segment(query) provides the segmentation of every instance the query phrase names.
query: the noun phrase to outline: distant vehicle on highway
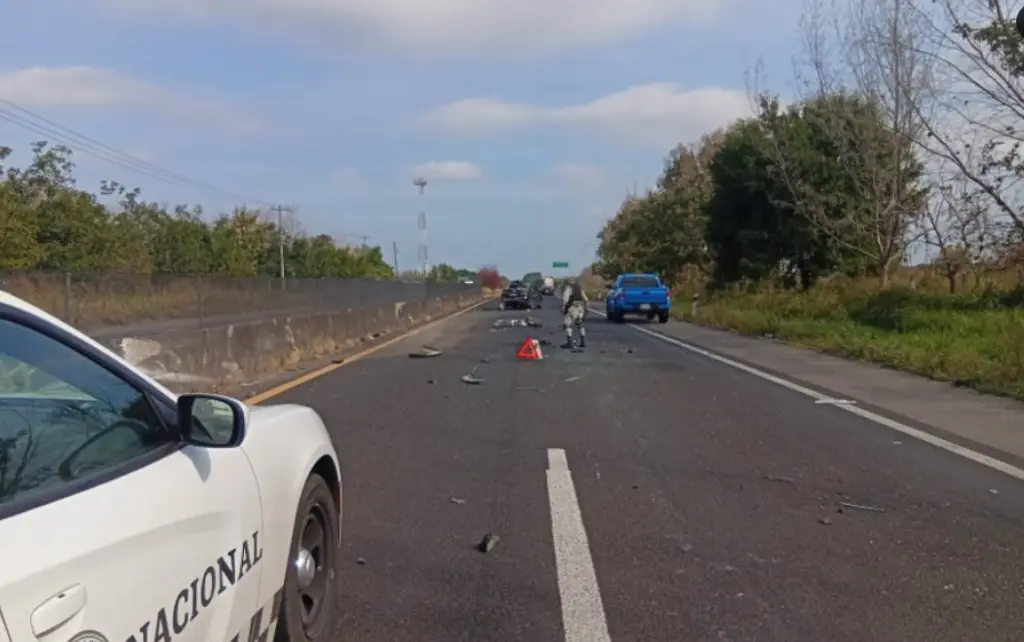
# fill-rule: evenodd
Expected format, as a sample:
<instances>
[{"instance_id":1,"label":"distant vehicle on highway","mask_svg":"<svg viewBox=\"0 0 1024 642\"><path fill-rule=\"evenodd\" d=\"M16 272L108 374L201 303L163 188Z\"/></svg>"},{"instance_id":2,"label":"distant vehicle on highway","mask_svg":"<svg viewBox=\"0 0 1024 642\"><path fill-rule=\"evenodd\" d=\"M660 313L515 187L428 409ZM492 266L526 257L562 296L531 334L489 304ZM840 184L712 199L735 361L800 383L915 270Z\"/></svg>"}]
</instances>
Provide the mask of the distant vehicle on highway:
<instances>
[{"instance_id":1,"label":"distant vehicle on highway","mask_svg":"<svg viewBox=\"0 0 1024 642\"><path fill-rule=\"evenodd\" d=\"M651 321L657 316L659 323L666 323L670 317L671 299L670 293L657 276L652 274L622 274L613 282L608 284L609 290L605 300L607 320L622 324L625 314L641 314Z\"/></svg>"},{"instance_id":2,"label":"distant vehicle on highway","mask_svg":"<svg viewBox=\"0 0 1024 642\"><path fill-rule=\"evenodd\" d=\"M553 296L555 293L555 281L551 276L543 278L543 283L541 287L541 294L548 296Z\"/></svg>"},{"instance_id":3,"label":"distant vehicle on highway","mask_svg":"<svg viewBox=\"0 0 1024 642\"><path fill-rule=\"evenodd\" d=\"M521 281L512 281L507 288L502 291L499 307L501 309L539 309L543 307L543 300L539 289L531 286Z\"/></svg>"},{"instance_id":4,"label":"distant vehicle on highway","mask_svg":"<svg viewBox=\"0 0 1024 642\"><path fill-rule=\"evenodd\" d=\"M337 603L335 577L342 507L342 483L338 458L322 419L312 408L291 404L254 408L232 398L214 394L175 394L87 336L18 298L0 291L0 542L0 640L170 640L198 642L263 639L303 642L325 635Z\"/></svg>"}]
</instances>

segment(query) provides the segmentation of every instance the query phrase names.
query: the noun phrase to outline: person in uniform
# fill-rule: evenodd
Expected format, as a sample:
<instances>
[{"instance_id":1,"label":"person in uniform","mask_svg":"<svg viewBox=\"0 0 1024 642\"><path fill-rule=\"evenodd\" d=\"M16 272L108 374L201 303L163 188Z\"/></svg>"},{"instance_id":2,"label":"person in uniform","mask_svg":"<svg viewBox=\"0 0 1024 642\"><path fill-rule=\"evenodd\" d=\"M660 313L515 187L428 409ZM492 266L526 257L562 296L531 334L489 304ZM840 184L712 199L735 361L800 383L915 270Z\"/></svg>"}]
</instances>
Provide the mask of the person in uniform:
<instances>
[{"instance_id":1,"label":"person in uniform","mask_svg":"<svg viewBox=\"0 0 1024 642\"><path fill-rule=\"evenodd\" d=\"M568 349L576 347L573 330L577 328L579 336L578 346L581 348L585 347L585 339L586 335L585 320L587 309L588 299L577 278L573 277L569 279L562 293L562 312L564 316L563 324L567 337L567 341L562 347Z\"/></svg>"}]
</instances>

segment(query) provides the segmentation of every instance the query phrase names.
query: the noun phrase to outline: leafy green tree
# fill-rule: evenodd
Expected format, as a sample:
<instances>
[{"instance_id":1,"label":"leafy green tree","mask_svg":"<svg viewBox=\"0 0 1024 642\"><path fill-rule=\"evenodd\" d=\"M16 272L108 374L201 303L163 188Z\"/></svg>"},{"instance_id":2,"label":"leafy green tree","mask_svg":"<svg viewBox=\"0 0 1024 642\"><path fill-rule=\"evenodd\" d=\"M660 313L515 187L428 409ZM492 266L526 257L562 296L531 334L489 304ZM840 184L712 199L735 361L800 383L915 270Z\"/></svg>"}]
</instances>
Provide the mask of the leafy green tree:
<instances>
[{"instance_id":1,"label":"leafy green tree","mask_svg":"<svg viewBox=\"0 0 1024 642\"><path fill-rule=\"evenodd\" d=\"M77 188L73 175L74 166L71 149L42 142L33 145L33 159L25 169L5 165L12 149L0 146L0 269L169 274L252 276L273 276L278 274L281 237L275 223L267 222L260 212L239 208L208 221L201 206L178 205L171 209L144 200L140 192L113 181L102 181L98 196ZM314 278L356 278L387 279L396 277L378 247L358 249L338 245L328 236L306 237L286 232L283 236L288 276Z\"/></svg>"}]
</instances>

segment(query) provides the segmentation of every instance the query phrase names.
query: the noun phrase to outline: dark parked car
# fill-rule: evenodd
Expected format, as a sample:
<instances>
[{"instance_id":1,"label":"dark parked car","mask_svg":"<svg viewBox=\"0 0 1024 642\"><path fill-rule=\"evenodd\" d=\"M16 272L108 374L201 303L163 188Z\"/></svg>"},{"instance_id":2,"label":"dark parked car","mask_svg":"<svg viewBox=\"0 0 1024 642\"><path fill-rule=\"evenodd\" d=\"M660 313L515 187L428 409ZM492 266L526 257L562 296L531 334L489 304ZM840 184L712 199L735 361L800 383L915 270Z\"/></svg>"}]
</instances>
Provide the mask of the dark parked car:
<instances>
[{"instance_id":1,"label":"dark parked car","mask_svg":"<svg viewBox=\"0 0 1024 642\"><path fill-rule=\"evenodd\" d=\"M542 308L543 298L538 288L530 286L521 281L512 281L502 292L500 304L499 305L500 309L537 309Z\"/></svg>"}]
</instances>

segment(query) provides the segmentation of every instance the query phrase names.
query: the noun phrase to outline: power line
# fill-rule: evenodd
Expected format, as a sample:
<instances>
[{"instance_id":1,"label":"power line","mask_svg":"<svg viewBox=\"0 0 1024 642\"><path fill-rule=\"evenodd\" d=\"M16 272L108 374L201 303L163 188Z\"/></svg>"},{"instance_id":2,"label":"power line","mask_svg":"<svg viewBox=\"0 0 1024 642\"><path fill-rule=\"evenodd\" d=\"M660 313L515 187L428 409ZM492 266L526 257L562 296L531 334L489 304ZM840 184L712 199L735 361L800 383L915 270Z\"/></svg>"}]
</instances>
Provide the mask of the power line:
<instances>
[{"instance_id":1,"label":"power line","mask_svg":"<svg viewBox=\"0 0 1024 642\"><path fill-rule=\"evenodd\" d=\"M21 128L49 138L70 148L108 163L177 187L196 189L204 192L244 203L254 203L269 206L274 204L258 199L252 199L193 179L130 155L18 105L4 98L0 98L0 119Z\"/></svg>"}]
</instances>

